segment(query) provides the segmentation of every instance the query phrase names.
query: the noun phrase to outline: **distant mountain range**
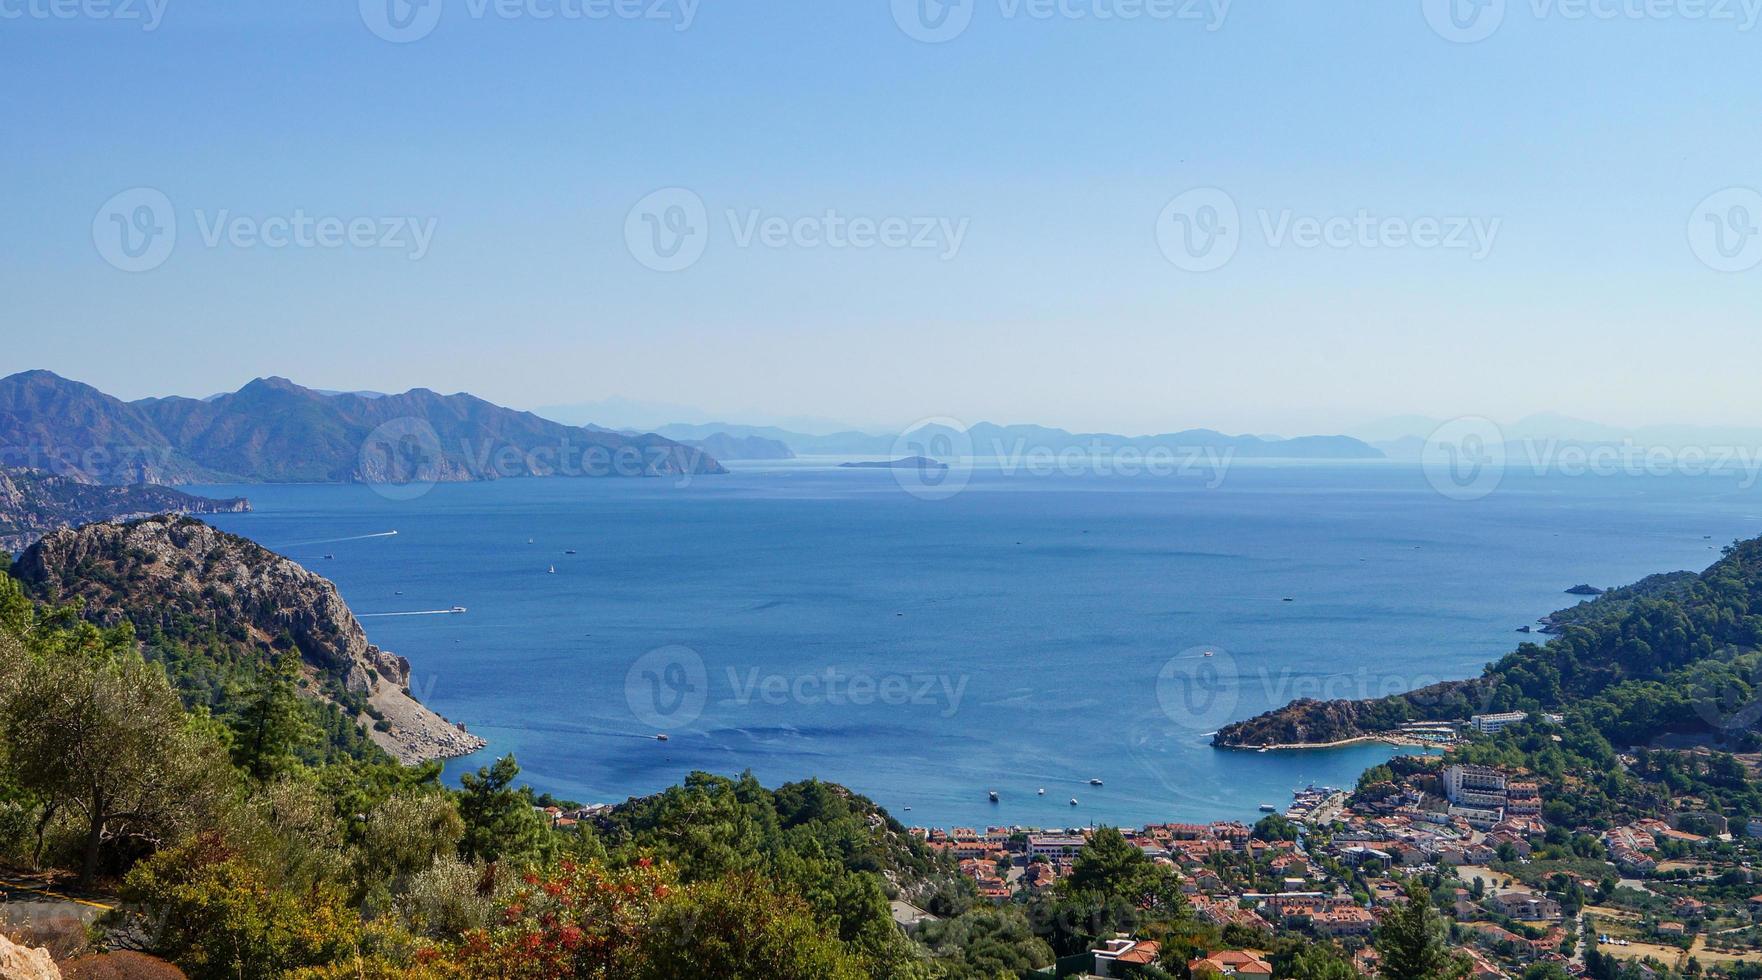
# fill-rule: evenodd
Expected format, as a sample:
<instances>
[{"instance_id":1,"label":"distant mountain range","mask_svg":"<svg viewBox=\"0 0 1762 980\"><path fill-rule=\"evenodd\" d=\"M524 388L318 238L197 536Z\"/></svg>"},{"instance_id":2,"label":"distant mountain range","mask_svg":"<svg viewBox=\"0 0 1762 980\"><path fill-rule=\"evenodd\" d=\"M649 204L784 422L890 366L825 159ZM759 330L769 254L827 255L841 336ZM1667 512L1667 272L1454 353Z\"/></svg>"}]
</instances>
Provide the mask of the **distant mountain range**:
<instances>
[{"instance_id":1,"label":"distant mountain range","mask_svg":"<svg viewBox=\"0 0 1762 980\"><path fill-rule=\"evenodd\" d=\"M1524 443L1563 446L1622 446L1671 449L1731 447L1762 448L1762 428L1736 426L1655 425L1626 428L1579 419L1555 413L1541 413L1497 425L1507 447ZM1374 446L1396 459L1419 459L1429 438L1452 420L1410 415L1383 419L1349 429L1351 435Z\"/></svg>"},{"instance_id":2,"label":"distant mountain range","mask_svg":"<svg viewBox=\"0 0 1762 980\"><path fill-rule=\"evenodd\" d=\"M529 476L661 476L725 472L714 456L657 435L627 435L606 430L564 425L464 394L444 395L422 388L395 395L320 392L280 378L256 379L234 393L202 399L173 397L124 402L87 385L42 370L0 378L0 464L44 469L80 482L115 485L244 482L450 482Z\"/></svg>"},{"instance_id":3,"label":"distant mountain range","mask_svg":"<svg viewBox=\"0 0 1762 980\"><path fill-rule=\"evenodd\" d=\"M1288 439L1248 435L1232 436L1204 428L1157 435L1131 436L1103 433L1073 433L1063 429L1032 425L975 424L966 430L931 424L898 434L877 434L855 431L816 435L773 427L710 423L706 424L673 424L659 427L657 434L679 441L710 446L709 440L720 437L775 443L803 456L929 456L970 455L980 458L1020 458L1032 452L1170 452L1178 454L1207 451L1233 454L1236 458L1339 459L1378 459L1385 454L1360 440L1344 436L1308 436ZM720 458L788 458L726 455Z\"/></svg>"}]
</instances>

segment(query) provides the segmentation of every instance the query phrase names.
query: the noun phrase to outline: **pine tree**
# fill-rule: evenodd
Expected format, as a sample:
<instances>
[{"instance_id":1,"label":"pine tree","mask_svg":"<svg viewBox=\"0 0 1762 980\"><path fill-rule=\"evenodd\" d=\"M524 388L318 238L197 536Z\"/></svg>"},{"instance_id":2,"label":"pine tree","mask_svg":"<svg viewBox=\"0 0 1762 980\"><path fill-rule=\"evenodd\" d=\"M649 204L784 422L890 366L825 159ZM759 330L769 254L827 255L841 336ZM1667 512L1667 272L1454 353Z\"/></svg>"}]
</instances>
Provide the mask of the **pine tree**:
<instances>
[{"instance_id":1,"label":"pine tree","mask_svg":"<svg viewBox=\"0 0 1762 980\"><path fill-rule=\"evenodd\" d=\"M1391 912L1378 931L1375 943L1380 959L1379 975L1386 980L1457 980L1468 973L1468 965L1452 953L1447 943L1446 926L1432 904L1431 897L1418 880L1410 880L1407 885L1407 901Z\"/></svg>"}]
</instances>

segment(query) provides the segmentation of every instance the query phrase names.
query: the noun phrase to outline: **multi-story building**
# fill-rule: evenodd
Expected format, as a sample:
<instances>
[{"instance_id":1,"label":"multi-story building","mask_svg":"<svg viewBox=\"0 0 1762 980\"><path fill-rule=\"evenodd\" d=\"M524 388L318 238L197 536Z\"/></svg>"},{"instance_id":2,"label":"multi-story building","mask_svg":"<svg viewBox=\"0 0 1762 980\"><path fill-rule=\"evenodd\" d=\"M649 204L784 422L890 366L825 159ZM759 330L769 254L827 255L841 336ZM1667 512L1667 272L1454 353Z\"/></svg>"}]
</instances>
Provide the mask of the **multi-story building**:
<instances>
[{"instance_id":1,"label":"multi-story building","mask_svg":"<svg viewBox=\"0 0 1762 980\"><path fill-rule=\"evenodd\" d=\"M1483 734L1495 734L1514 724L1525 721L1529 715L1525 712L1519 711L1477 715L1471 716L1470 727Z\"/></svg>"}]
</instances>

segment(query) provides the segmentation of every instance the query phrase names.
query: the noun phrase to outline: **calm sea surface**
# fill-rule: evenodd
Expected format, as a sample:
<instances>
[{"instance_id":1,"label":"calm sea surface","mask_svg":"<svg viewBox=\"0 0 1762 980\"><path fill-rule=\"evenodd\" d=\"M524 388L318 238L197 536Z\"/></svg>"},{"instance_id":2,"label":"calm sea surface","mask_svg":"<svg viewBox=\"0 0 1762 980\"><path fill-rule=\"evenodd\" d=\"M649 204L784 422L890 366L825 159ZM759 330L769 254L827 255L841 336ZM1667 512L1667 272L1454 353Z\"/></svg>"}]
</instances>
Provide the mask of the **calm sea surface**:
<instances>
[{"instance_id":1,"label":"calm sea surface","mask_svg":"<svg viewBox=\"0 0 1762 980\"><path fill-rule=\"evenodd\" d=\"M490 751L449 765L449 777L512 751L534 787L585 802L610 802L668 787L696 768L731 775L750 768L768 785L815 775L852 786L915 825L1055 825L1244 818L1309 783L1348 785L1390 751L1377 745L1322 752L1229 753L1209 748L1208 732L1299 696L1362 697L1469 675L1516 644L1516 627L1571 602L1571 584L1620 585L1655 571L1705 567L1731 539L1762 534L1762 493L1731 477L1571 477L1512 472L1493 496L1467 503L1435 494L1418 468L1396 464L1235 464L1220 487L1178 476L1035 476L979 469L959 495L931 501L903 492L891 473L795 461L690 481L562 479L443 485L413 500L390 500L363 486L203 487L250 496L256 513L210 518L334 579L376 643L413 661L417 695L491 742Z\"/></svg>"}]
</instances>

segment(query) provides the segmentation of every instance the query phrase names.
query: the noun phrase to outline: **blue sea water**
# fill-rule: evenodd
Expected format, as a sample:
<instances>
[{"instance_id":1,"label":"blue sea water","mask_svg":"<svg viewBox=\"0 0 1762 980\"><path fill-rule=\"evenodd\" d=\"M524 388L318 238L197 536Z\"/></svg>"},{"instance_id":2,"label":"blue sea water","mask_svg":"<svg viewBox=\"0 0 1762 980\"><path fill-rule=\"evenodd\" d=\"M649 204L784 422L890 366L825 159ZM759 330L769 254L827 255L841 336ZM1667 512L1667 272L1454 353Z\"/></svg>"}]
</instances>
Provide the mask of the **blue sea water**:
<instances>
[{"instance_id":1,"label":"blue sea water","mask_svg":"<svg viewBox=\"0 0 1762 980\"><path fill-rule=\"evenodd\" d=\"M1730 540L1762 534L1762 493L1729 476L1563 476L1513 472L1489 498L1460 502L1435 493L1418 467L1395 464L1236 464L1222 483L1173 476L1043 476L979 469L959 495L931 501L903 492L893 473L794 460L689 480L552 479L441 485L411 500L388 499L368 486L248 486L199 489L251 497L254 513L211 518L334 579L375 643L411 659L417 696L490 741L489 751L448 765L449 778L512 751L534 787L585 802L611 802L665 788L692 771L753 772L768 785L813 776L848 784L911 824L1059 826L1255 817L1258 803L1287 804L1292 790L1310 783L1346 785L1392 750L1376 744L1323 751L1251 753L1213 751L1208 732L1300 696L1367 697L1472 674L1522 640L1515 628L1574 601L1562 591L1575 583L1620 585L1655 571L1706 567ZM458 604L465 615L382 615L443 610Z\"/></svg>"}]
</instances>

